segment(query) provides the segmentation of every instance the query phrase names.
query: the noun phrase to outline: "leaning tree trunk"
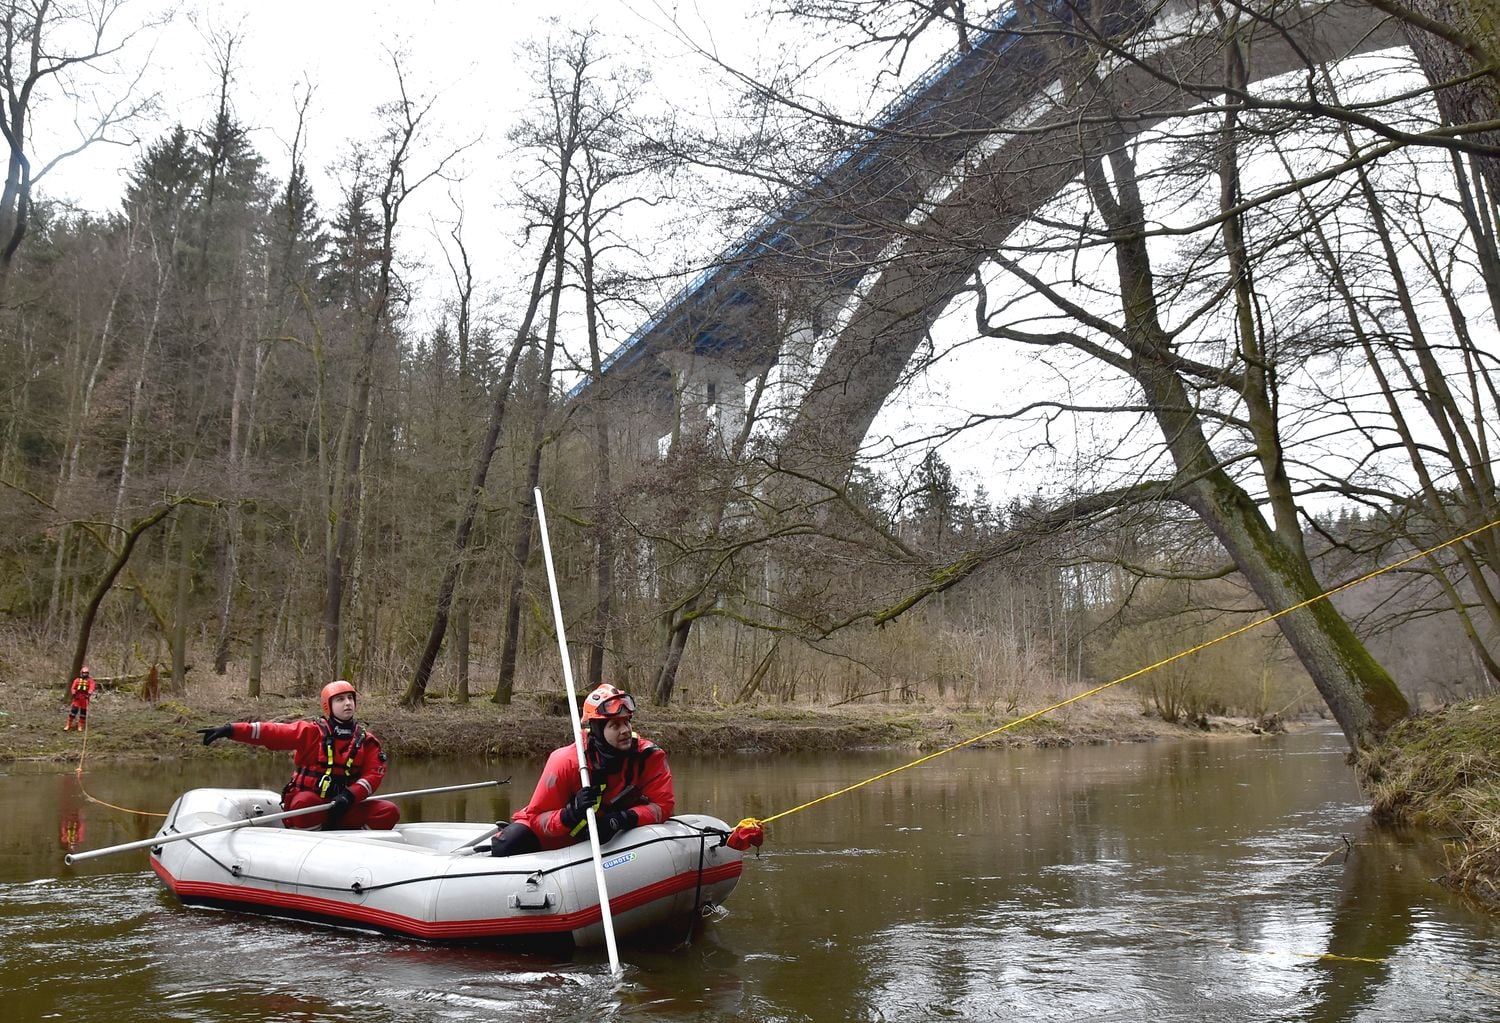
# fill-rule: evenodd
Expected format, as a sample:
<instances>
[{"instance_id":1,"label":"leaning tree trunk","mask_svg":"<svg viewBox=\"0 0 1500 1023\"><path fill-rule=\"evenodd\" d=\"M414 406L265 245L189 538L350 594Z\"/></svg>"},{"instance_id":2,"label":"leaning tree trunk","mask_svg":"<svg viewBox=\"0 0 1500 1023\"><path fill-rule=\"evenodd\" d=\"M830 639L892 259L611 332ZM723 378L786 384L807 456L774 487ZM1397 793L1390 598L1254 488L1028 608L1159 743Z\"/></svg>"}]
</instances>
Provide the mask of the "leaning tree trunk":
<instances>
[{"instance_id":1,"label":"leaning tree trunk","mask_svg":"<svg viewBox=\"0 0 1500 1023\"><path fill-rule=\"evenodd\" d=\"M492 701L498 704L510 704L513 693L519 649L523 590L532 549L532 541L536 518L535 502L529 499L538 485L545 442L545 425L550 406L550 381L555 348L555 333L550 324L539 379L539 397L531 440L531 450L524 493L527 497L520 508L513 548L513 574L507 597L505 624L496 690Z\"/></svg>"},{"instance_id":2,"label":"leaning tree trunk","mask_svg":"<svg viewBox=\"0 0 1500 1023\"><path fill-rule=\"evenodd\" d=\"M556 348L560 304L565 281L567 237L563 231L568 215L568 173L578 146L578 109L575 97L561 154L558 189L552 213L553 235L553 257L548 318L541 362L536 381L537 396L530 440L530 451L525 488L516 526L512 562L513 574L507 598L501 654L493 703L509 704L513 693L520 638L522 596L531 550L533 529L536 521L535 503L531 495L539 483L542 457L546 439L547 418L551 407L551 378Z\"/></svg>"},{"instance_id":3,"label":"leaning tree trunk","mask_svg":"<svg viewBox=\"0 0 1500 1023\"><path fill-rule=\"evenodd\" d=\"M1229 475L1211 448L1197 403L1175 368L1172 339L1161 325L1154 273L1144 232L1145 216L1134 165L1120 132L1105 161L1091 161L1084 172L1089 193L1114 234L1115 263L1120 283L1123 341L1130 355L1121 365L1140 386L1176 468L1174 492L1212 530L1266 608L1275 613L1316 597L1323 591L1298 540L1279 533L1268 524L1252 496ZM1330 601L1321 599L1276 621L1310 676L1355 750L1374 745L1389 727L1409 713L1408 703L1390 675L1369 653ZM1254 437L1259 447L1272 441L1263 435Z\"/></svg>"},{"instance_id":4,"label":"leaning tree trunk","mask_svg":"<svg viewBox=\"0 0 1500 1023\"><path fill-rule=\"evenodd\" d=\"M1372 657L1330 600L1323 599L1277 619L1277 623L1339 723L1351 746L1361 750L1374 744L1389 727L1409 714L1409 704L1387 671ZM1182 499L1213 531L1266 608L1275 612L1317 597L1324 591L1305 559L1280 539L1265 521L1254 501L1221 470L1212 470L1183 490Z\"/></svg>"},{"instance_id":5,"label":"leaning tree trunk","mask_svg":"<svg viewBox=\"0 0 1500 1023\"><path fill-rule=\"evenodd\" d=\"M1154 357L1169 346L1163 333L1139 323L1151 336L1131 358L1130 370L1143 389L1173 458L1179 481L1177 495L1214 533L1268 611L1280 611L1319 596L1323 591L1304 553L1281 537L1266 521L1255 501L1221 466L1209 444L1191 397L1180 379ZM1386 729L1409 713L1407 701L1389 674L1370 654L1329 600L1318 600L1307 607L1279 618L1276 622L1330 708L1352 747L1363 750L1376 742ZM1138 285L1143 277L1126 269L1134 245L1120 243L1122 272L1135 276ZM1127 311L1127 320L1140 316Z\"/></svg>"},{"instance_id":6,"label":"leaning tree trunk","mask_svg":"<svg viewBox=\"0 0 1500 1023\"><path fill-rule=\"evenodd\" d=\"M678 671L690 634L695 615L689 614L673 621L669 614L668 622L667 651L653 689L652 701L655 706L664 707L670 704L675 688Z\"/></svg>"},{"instance_id":7,"label":"leaning tree trunk","mask_svg":"<svg viewBox=\"0 0 1500 1023\"><path fill-rule=\"evenodd\" d=\"M91 630L100 606L120 574L126 567L138 541L146 532L166 518L177 506L176 502L166 504L124 530L123 541L112 562L98 580L86 606L79 627L69 677L77 677L85 661L91 637Z\"/></svg>"}]
</instances>

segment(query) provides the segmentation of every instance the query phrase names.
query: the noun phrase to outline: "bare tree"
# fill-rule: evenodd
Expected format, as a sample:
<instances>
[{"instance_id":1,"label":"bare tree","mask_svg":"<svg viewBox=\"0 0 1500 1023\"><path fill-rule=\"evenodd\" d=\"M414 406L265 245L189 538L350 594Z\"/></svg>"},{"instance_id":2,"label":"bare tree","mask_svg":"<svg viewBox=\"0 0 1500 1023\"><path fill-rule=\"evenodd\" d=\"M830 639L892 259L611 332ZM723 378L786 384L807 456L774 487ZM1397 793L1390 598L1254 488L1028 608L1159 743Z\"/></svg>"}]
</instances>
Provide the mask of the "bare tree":
<instances>
[{"instance_id":1,"label":"bare tree","mask_svg":"<svg viewBox=\"0 0 1500 1023\"><path fill-rule=\"evenodd\" d=\"M115 134L154 106L155 97L135 96L142 71L121 71L114 61L135 36L153 26L130 32L116 32L125 0L108 0L102 3L76 3L63 0L12 0L0 6L0 86L5 92L0 108L0 130L8 149L7 173L0 195L0 299L5 295L14 258L29 230L34 187L58 164L100 141L130 141ZM79 137L35 167L31 143L34 132L33 120L50 87L59 99L74 101L89 113L76 122ZM120 89L98 91L86 72L122 78ZM56 40L74 38L85 40L76 50L58 49Z\"/></svg>"},{"instance_id":2,"label":"bare tree","mask_svg":"<svg viewBox=\"0 0 1500 1023\"><path fill-rule=\"evenodd\" d=\"M425 117L431 112L432 101L420 102L410 97L400 58L392 57L399 97L385 107L388 121L376 175L374 196L380 211L378 249L369 293L363 296L357 317L358 347L349 405L339 433L337 467L331 482L331 527L327 545L323 623L326 671L332 676L340 673L344 664L343 619L345 592L351 563L355 555L362 480L361 468L371 411L371 395L379 348L386 339L394 287L395 237L403 205L420 186L443 173L446 164L459 154L452 150L423 174L412 176L408 165Z\"/></svg>"},{"instance_id":3,"label":"bare tree","mask_svg":"<svg viewBox=\"0 0 1500 1023\"><path fill-rule=\"evenodd\" d=\"M544 180L553 190L530 198L534 213L552 226L549 235L552 243L548 309L536 375L526 475L518 505L510 568L511 573L503 620L502 647L494 703L509 704L512 695L520 643L522 595L530 559L536 511L530 495L539 482L552 402L552 376L558 341L566 269L572 169L591 126L585 99L590 70L597 58L593 33L575 35L565 46L555 50L550 40L542 57L544 120L521 129L517 136L541 151L546 168Z\"/></svg>"},{"instance_id":4,"label":"bare tree","mask_svg":"<svg viewBox=\"0 0 1500 1023\"><path fill-rule=\"evenodd\" d=\"M486 431L475 454L474 464L445 568L434 601L434 621L411 681L402 699L403 706L421 706L447 631L455 590L485 492L488 476L500 438L520 356L531 335L546 287L547 270L555 262L555 250L563 227L555 217L551 223L531 281L526 309L512 341L499 379L494 386Z\"/></svg>"}]
</instances>

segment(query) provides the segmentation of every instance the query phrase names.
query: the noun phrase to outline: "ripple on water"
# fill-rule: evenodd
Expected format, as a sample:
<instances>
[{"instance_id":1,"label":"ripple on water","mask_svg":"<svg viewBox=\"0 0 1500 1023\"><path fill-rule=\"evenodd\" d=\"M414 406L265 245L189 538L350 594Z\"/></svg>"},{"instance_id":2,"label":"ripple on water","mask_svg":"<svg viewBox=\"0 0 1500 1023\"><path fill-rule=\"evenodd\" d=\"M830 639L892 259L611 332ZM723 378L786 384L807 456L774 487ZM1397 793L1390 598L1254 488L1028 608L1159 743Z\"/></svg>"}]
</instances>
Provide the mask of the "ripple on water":
<instances>
[{"instance_id":1,"label":"ripple on water","mask_svg":"<svg viewBox=\"0 0 1500 1023\"><path fill-rule=\"evenodd\" d=\"M74 1020L128 1019L137 1001L122 992L136 989L153 967L153 949L140 937L168 914L152 875L140 873L94 875L0 885L0 922L7 954L0 957L0 988L8 992L4 1005L6 1019L46 1018L61 1015Z\"/></svg>"},{"instance_id":2,"label":"ripple on water","mask_svg":"<svg viewBox=\"0 0 1500 1023\"><path fill-rule=\"evenodd\" d=\"M381 992L385 1004L420 1003L437 1004L467 1013L477 1011L511 1020L557 1020L590 1019L619 1006L624 988L616 984L607 966L553 971L524 970L511 973L500 972L454 978L452 983L441 988L387 989Z\"/></svg>"}]
</instances>

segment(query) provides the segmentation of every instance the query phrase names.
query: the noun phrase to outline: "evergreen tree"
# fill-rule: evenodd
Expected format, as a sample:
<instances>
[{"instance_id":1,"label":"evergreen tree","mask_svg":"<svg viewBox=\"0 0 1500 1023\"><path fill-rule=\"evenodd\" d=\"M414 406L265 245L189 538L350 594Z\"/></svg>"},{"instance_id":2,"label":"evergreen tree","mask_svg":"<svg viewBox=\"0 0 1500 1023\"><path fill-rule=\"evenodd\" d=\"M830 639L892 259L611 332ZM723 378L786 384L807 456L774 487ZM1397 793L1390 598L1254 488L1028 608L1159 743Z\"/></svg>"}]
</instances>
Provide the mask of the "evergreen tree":
<instances>
[{"instance_id":1,"label":"evergreen tree","mask_svg":"<svg viewBox=\"0 0 1500 1023\"><path fill-rule=\"evenodd\" d=\"M272 278L284 284L308 281L323 258L328 242L303 161L295 161L285 186L280 189L271 205L268 230L272 241Z\"/></svg>"},{"instance_id":2,"label":"evergreen tree","mask_svg":"<svg viewBox=\"0 0 1500 1023\"><path fill-rule=\"evenodd\" d=\"M190 203L198 185L201 169L186 129L179 124L172 131L149 145L129 176L124 202L126 216L136 220L150 232L168 228Z\"/></svg>"},{"instance_id":3,"label":"evergreen tree","mask_svg":"<svg viewBox=\"0 0 1500 1023\"><path fill-rule=\"evenodd\" d=\"M376 286L381 262L382 236L380 221L371 209L372 193L363 173L357 171L353 182L344 192L343 200L333 218L328 248L322 263L322 294L333 306L346 310L357 309L366 301Z\"/></svg>"}]
</instances>

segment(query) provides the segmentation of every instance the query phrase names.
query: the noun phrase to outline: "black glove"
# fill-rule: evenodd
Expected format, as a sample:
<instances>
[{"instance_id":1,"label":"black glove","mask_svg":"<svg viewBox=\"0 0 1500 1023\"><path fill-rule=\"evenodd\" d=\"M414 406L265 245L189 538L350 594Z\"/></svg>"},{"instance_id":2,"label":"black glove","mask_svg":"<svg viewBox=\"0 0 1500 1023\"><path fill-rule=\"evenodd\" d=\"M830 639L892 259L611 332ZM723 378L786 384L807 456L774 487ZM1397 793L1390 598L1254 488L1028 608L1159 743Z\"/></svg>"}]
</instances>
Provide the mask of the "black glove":
<instances>
[{"instance_id":1,"label":"black glove","mask_svg":"<svg viewBox=\"0 0 1500 1023\"><path fill-rule=\"evenodd\" d=\"M560 812L563 824L571 831L586 819L587 810L591 807L597 809L600 805L606 783L600 782L581 788Z\"/></svg>"},{"instance_id":2,"label":"black glove","mask_svg":"<svg viewBox=\"0 0 1500 1023\"><path fill-rule=\"evenodd\" d=\"M599 838L601 844L607 843L618 834L636 827L638 822L635 814L629 810L613 811L596 816L599 828Z\"/></svg>"},{"instance_id":3,"label":"black glove","mask_svg":"<svg viewBox=\"0 0 1500 1023\"><path fill-rule=\"evenodd\" d=\"M196 731L203 736L202 740L203 746L208 746L218 739L231 737L233 732L233 724L227 723L216 727L200 729Z\"/></svg>"},{"instance_id":4,"label":"black glove","mask_svg":"<svg viewBox=\"0 0 1500 1023\"><path fill-rule=\"evenodd\" d=\"M349 789L343 789L328 798L334 805L328 812L325 823L325 827L331 827L337 823L355 802L354 794Z\"/></svg>"}]
</instances>

